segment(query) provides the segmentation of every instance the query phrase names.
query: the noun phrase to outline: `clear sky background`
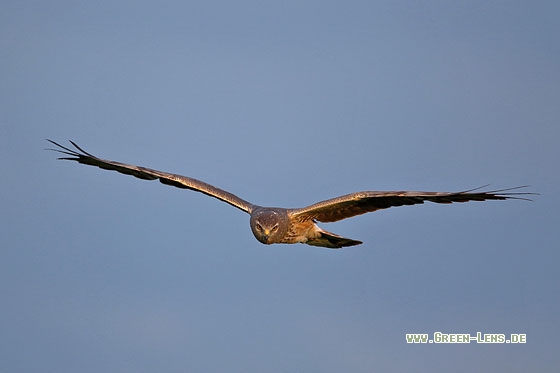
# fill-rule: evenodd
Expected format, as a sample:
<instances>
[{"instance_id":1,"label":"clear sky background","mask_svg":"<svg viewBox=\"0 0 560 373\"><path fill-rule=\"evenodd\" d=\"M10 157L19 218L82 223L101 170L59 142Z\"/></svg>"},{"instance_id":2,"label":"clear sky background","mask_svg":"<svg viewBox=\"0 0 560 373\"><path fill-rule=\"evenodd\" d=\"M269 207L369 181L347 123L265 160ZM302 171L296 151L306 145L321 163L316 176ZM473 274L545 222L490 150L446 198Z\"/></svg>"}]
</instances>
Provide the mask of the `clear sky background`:
<instances>
[{"instance_id":1,"label":"clear sky background","mask_svg":"<svg viewBox=\"0 0 560 373\"><path fill-rule=\"evenodd\" d=\"M558 243L560 99L560 4L556 1L155 1L7 1L2 2L0 14L0 206L0 371L7 372L325 372L422 371L559 371L560 287ZM63 142L70 138L98 156L192 176L225 188L254 203L294 208L358 190L462 190L490 183L492 188L532 185L528 190L541 193L534 200L400 207L322 226L365 244L337 251L302 245L262 245L250 234L249 215L204 195L77 164L57 161L45 138ZM404 333L527 333L525 345L407 345Z\"/></svg>"}]
</instances>

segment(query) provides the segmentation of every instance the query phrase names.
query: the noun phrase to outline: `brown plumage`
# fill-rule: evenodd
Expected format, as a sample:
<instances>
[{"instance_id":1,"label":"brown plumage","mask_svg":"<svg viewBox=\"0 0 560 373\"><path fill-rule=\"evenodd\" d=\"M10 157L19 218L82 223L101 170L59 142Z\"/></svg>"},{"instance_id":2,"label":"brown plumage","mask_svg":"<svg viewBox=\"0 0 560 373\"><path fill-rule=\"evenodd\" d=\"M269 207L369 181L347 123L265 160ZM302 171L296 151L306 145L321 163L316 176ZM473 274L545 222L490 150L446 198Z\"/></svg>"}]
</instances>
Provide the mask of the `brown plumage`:
<instances>
[{"instance_id":1,"label":"brown plumage","mask_svg":"<svg viewBox=\"0 0 560 373\"><path fill-rule=\"evenodd\" d=\"M283 243L303 243L315 246L334 248L357 245L363 242L339 236L317 227L316 222L333 222L366 213L397 206L421 204L427 201L437 203L447 203L490 200L527 199L522 197L536 193L510 192L523 187L519 187L482 192L480 188L457 192L384 191L366 191L353 193L316 203L307 207L287 209L258 206L246 201L231 193L196 179L184 176L118 162L101 159L87 152L71 141L76 150L70 149L51 140L47 140L59 148L49 149L68 155L59 159L76 161L80 163L99 167L103 169L112 170L147 180L158 180L164 184L197 191L221 200L250 214L251 229L255 237L264 244Z\"/></svg>"}]
</instances>

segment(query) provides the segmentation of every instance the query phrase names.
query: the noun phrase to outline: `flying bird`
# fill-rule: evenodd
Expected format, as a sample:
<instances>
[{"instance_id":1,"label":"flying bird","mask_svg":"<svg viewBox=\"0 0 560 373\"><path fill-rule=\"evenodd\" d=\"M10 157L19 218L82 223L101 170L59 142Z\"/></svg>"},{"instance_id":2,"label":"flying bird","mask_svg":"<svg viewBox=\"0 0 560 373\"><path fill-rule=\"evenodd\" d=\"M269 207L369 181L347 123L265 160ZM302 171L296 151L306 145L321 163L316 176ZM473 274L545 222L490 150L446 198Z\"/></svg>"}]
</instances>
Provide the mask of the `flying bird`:
<instances>
[{"instance_id":1,"label":"flying bird","mask_svg":"<svg viewBox=\"0 0 560 373\"><path fill-rule=\"evenodd\" d=\"M335 249L362 244L360 241L340 236L320 228L316 222L333 222L370 212L397 206L421 204L427 201L437 203L447 203L492 200L521 199L527 200L523 196L536 193L518 192L511 192L525 186L484 192L479 188L458 192L387 191L365 191L348 194L323 201L301 208L289 208L265 207L253 204L229 192L194 178L99 158L87 152L70 140L75 150L63 146L52 140L46 140L59 148L51 150L67 155L58 159L75 161L80 163L118 172L146 180L158 180L164 184L196 191L221 200L249 214L251 230L257 240L264 244L284 243L289 244L299 243Z\"/></svg>"}]
</instances>

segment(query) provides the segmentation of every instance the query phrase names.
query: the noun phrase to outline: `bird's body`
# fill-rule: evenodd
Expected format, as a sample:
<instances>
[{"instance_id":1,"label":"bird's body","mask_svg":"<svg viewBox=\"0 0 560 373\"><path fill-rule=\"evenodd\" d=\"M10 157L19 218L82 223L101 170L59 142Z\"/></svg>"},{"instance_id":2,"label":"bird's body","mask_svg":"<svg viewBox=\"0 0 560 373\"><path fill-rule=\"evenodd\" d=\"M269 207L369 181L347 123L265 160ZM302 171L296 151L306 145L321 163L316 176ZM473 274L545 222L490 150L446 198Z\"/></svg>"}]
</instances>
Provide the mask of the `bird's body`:
<instances>
[{"instance_id":1,"label":"bird's body","mask_svg":"<svg viewBox=\"0 0 560 373\"><path fill-rule=\"evenodd\" d=\"M333 222L354 216L391 207L407 205L421 204L427 201L438 203L515 199L526 199L521 196L535 193L510 192L521 187L482 192L480 188L459 192L378 191L357 192L319 202L303 208L290 208L264 207L253 204L231 193L196 179L180 175L98 158L88 153L71 141L76 150L70 149L48 139L60 149L50 149L70 156L60 158L119 172L147 180L158 180L164 184L200 192L223 201L249 214L251 229L256 239L265 244L283 243L288 244L299 243L330 248L338 248L361 244L362 242L340 236L323 230L315 222Z\"/></svg>"}]
</instances>

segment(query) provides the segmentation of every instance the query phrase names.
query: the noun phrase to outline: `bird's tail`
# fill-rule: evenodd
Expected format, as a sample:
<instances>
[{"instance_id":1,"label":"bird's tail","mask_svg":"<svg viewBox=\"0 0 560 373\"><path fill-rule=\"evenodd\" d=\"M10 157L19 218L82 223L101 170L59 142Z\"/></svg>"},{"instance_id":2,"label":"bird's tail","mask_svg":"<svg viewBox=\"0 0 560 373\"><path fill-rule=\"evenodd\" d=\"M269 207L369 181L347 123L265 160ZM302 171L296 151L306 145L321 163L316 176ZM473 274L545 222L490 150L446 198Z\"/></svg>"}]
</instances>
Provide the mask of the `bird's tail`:
<instances>
[{"instance_id":1,"label":"bird's tail","mask_svg":"<svg viewBox=\"0 0 560 373\"><path fill-rule=\"evenodd\" d=\"M319 228L320 230L320 235L316 238L311 239L306 242L307 244L315 246L319 246L328 248L337 249L344 247L358 245L363 242L343 237Z\"/></svg>"}]
</instances>

